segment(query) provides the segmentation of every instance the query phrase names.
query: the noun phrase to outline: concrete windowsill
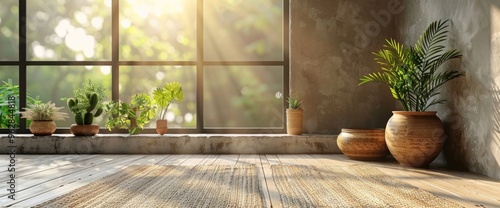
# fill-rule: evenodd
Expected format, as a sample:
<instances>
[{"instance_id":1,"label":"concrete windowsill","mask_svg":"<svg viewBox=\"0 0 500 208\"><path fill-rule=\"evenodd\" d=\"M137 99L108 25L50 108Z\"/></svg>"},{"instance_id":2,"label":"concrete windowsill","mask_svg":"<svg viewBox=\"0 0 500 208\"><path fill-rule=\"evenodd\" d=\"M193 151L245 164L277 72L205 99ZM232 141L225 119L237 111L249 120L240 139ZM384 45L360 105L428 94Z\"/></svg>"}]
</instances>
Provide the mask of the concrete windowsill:
<instances>
[{"instance_id":1,"label":"concrete windowsill","mask_svg":"<svg viewBox=\"0 0 500 208\"><path fill-rule=\"evenodd\" d=\"M168 134L164 135L150 134L140 134L136 135L122 134L98 134L95 136L79 137L69 134L54 134L51 136L34 136L30 134L18 134L15 139L16 153L23 154L302 154L340 153L336 143L336 139L337 135L302 135L298 136L283 134ZM0 153L8 153L10 149L7 135L1 135L1 141Z\"/></svg>"}]
</instances>

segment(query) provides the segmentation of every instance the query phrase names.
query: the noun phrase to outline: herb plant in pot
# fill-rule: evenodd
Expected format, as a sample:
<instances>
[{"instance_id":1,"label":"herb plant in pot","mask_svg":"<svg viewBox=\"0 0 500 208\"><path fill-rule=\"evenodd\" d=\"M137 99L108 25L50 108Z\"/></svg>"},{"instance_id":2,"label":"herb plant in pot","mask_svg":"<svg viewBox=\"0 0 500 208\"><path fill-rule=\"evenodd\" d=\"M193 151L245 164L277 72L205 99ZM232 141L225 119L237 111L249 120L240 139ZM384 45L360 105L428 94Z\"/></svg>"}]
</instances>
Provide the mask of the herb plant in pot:
<instances>
[{"instance_id":1,"label":"herb plant in pot","mask_svg":"<svg viewBox=\"0 0 500 208\"><path fill-rule=\"evenodd\" d=\"M287 134L294 135L301 135L303 132L303 110L301 104L301 99L299 98L295 98L289 97L288 100L289 107L286 111L287 121Z\"/></svg>"},{"instance_id":2,"label":"herb plant in pot","mask_svg":"<svg viewBox=\"0 0 500 208\"><path fill-rule=\"evenodd\" d=\"M447 29L449 20L443 21L439 20L431 23L414 46L408 47L392 39L386 41L388 45L375 53L377 62L381 67L382 72L376 72L366 75L360 79L360 85L369 82L382 82L388 86L394 98L400 101L405 111L394 111L386 126L385 137L388 148L391 153L398 162L403 165L417 167L426 167L435 159L440 152L446 139L442 122L437 116L435 111L426 111L432 106L446 101L439 97L440 93L438 90L447 82L464 74L454 70L438 70L441 65L450 60L460 58L461 54L456 50L445 50L445 46L441 43L447 39Z\"/></svg>"},{"instance_id":3,"label":"herb plant in pot","mask_svg":"<svg viewBox=\"0 0 500 208\"><path fill-rule=\"evenodd\" d=\"M168 130L168 123L166 119L168 108L173 102L181 102L184 97L183 91L180 82L170 82L172 83L167 83L161 88L157 88L153 93L153 97L154 101L158 108L160 114L159 118L156 122L156 129L157 133L161 135L165 134Z\"/></svg>"},{"instance_id":4,"label":"herb plant in pot","mask_svg":"<svg viewBox=\"0 0 500 208\"><path fill-rule=\"evenodd\" d=\"M126 128L130 134L137 134L141 132L146 124L150 122L155 116L155 107L152 99L149 95L142 93L133 95L132 99L130 103L121 102L116 102L112 101L107 103L104 107L106 112L109 116L106 122L106 126L110 131L114 128Z\"/></svg>"},{"instance_id":5,"label":"herb plant in pot","mask_svg":"<svg viewBox=\"0 0 500 208\"><path fill-rule=\"evenodd\" d=\"M99 132L99 126L93 123L95 117L99 117L103 112L103 105L101 101L104 97L104 87L101 85L96 85L89 79L88 82L84 83L82 87L74 90L74 98L67 98L67 104L70 111L74 114L75 124L70 125L70 132L76 136L93 136Z\"/></svg>"},{"instance_id":6,"label":"herb plant in pot","mask_svg":"<svg viewBox=\"0 0 500 208\"><path fill-rule=\"evenodd\" d=\"M64 107L56 107L55 104L50 102L45 103L35 104L31 104L26 108L24 112L18 112L23 116L21 117L32 121L29 126L30 131L36 136L49 136L53 134L56 129L56 125L54 121L59 120L64 120L68 117L66 113L59 111Z\"/></svg>"}]
</instances>

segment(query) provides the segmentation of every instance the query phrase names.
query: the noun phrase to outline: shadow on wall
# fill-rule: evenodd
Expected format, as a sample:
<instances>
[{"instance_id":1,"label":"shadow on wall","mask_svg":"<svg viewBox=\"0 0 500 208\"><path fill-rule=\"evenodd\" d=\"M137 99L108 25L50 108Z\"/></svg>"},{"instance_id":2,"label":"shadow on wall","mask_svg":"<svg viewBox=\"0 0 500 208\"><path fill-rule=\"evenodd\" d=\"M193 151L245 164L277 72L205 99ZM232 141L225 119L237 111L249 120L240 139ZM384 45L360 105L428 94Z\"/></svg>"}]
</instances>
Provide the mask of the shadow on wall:
<instances>
[{"instance_id":1,"label":"shadow on wall","mask_svg":"<svg viewBox=\"0 0 500 208\"><path fill-rule=\"evenodd\" d=\"M451 5L444 2L421 3L420 6L436 6L436 10L431 9L430 14L426 14L428 8L422 8L423 15L432 18L452 18L453 25L450 29L450 45L463 53L462 63L457 66L453 62L451 67L459 67L466 72L466 76L458 79L443 87L443 95L448 101L444 105L437 107L446 129L448 137L444 150L446 160L449 166L456 169L466 169L495 178L500 178L500 43L500 2L492 0L486 1L468 1L462 0L449 7L446 13L440 13L432 14L432 12Z\"/></svg>"}]
</instances>

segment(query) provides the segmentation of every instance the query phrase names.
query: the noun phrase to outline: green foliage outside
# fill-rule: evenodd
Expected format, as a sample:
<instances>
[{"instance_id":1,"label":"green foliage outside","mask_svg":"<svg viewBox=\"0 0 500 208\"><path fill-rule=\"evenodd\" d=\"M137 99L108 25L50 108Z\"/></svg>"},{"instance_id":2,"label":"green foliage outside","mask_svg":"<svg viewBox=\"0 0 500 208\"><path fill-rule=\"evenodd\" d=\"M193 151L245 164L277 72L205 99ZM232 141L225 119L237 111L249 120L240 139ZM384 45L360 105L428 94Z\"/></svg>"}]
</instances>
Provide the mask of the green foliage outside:
<instances>
[{"instance_id":1,"label":"green foliage outside","mask_svg":"<svg viewBox=\"0 0 500 208\"><path fill-rule=\"evenodd\" d=\"M174 66L164 65L147 65L143 66L119 65L119 99L123 101L131 100L134 95L140 93L152 94L155 89L167 82L178 82L183 86L184 98L182 104L173 103L168 109L166 116L169 120L169 127L195 128L198 101L196 94L198 85L202 84L197 82L197 70L205 71L203 78L204 103L205 107L204 125L210 127L277 127L281 125L283 105L283 69L279 66L207 66L202 69L197 69L196 64L182 64ZM108 1L80 0L76 1L53 1L31 0L27 2L27 61L111 61L111 8ZM205 0L204 56L207 61L281 61L283 57L282 31L283 15L283 0L239 0L223 1ZM197 21L196 0L168 1L147 0L143 1L120 0L119 47L119 61L195 61L197 57L196 29ZM73 96L73 89L78 89L82 83L89 79L106 87L104 102L111 98L111 65L103 65L52 66L44 65L27 67L27 92L32 95L39 95L43 102L52 101L58 106L67 105L59 99ZM0 60L16 61L18 56L18 0L2 0L0 11L2 22L0 30ZM17 80L16 66L12 69L14 73L4 73L1 66L0 80L12 79ZM73 122L69 119L57 125L63 128L70 126ZM94 118L94 123L104 126L105 118ZM154 127L154 122L148 122L144 127ZM65 108L64 112L70 113L69 109ZM278 122L271 123L270 119Z\"/></svg>"},{"instance_id":2,"label":"green foliage outside","mask_svg":"<svg viewBox=\"0 0 500 208\"><path fill-rule=\"evenodd\" d=\"M19 116L17 113L20 105L19 102L19 85L13 85L11 79L8 79L7 82L3 81L3 83L0 87L0 128L9 128L9 122L12 114L12 110L15 112L14 115L15 126L18 127L19 125ZM41 103L38 97L34 98L28 95L27 98L27 104L32 105ZM12 109L9 106L9 97L15 97L15 104L16 108ZM27 124L29 127L29 120Z\"/></svg>"},{"instance_id":3,"label":"green foliage outside","mask_svg":"<svg viewBox=\"0 0 500 208\"><path fill-rule=\"evenodd\" d=\"M446 47L441 44L447 37L447 29L449 20L443 21L439 20L431 23L414 46L407 47L400 43L392 39L387 40L388 45L384 45L384 48L375 53L377 63L381 65L382 72L376 72L366 75L360 79L360 85L369 82L381 82L388 85L394 98L400 101L403 107L407 111L425 111L430 107L437 104L443 103L445 100L439 97L440 92L437 90L445 83L453 79L463 75L463 72L452 70L446 70L438 71L439 67L447 61L461 57L460 52L455 49L444 51Z\"/></svg>"}]
</instances>

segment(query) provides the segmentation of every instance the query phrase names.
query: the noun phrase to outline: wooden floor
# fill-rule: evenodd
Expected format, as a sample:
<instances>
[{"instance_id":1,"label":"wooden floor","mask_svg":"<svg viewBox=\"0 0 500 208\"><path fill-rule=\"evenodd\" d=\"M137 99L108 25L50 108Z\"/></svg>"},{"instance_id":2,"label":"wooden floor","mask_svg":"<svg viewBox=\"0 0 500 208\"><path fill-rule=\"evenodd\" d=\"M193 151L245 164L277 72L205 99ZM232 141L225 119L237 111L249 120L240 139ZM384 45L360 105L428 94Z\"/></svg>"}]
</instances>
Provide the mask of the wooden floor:
<instances>
[{"instance_id":1,"label":"wooden floor","mask_svg":"<svg viewBox=\"0 0 500 208\"><path fill-rule=\"evenodd\" d=\"M451 171L437 167L431 167L427 169L413 169L400 166L391 159L381 162L361 162L350 160L342 155L314 155L304 154L300 155L16 155L16 188L15 200L8 199L8 185L9 173L7 171L9 155L0 155L0 174L3 178L0 184L0 207L29 207L69 192L77 188L110 174L114 173L131 165L149 164L166 165L245 165L254 164L260 167L266 179L270 179L268 169L271 164L287 164L329 166L343 166L358 163L363 163L375 166L385 173L425 190L447 199L457 202L466 207L500 207L500 181L475 174L464 172ZM270 207L277 198L271 194L266 203ZM267 187L271 192L274 187Z\"/></svg>"}]
</instances>

